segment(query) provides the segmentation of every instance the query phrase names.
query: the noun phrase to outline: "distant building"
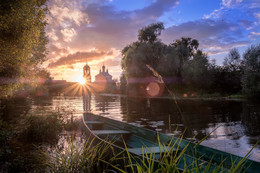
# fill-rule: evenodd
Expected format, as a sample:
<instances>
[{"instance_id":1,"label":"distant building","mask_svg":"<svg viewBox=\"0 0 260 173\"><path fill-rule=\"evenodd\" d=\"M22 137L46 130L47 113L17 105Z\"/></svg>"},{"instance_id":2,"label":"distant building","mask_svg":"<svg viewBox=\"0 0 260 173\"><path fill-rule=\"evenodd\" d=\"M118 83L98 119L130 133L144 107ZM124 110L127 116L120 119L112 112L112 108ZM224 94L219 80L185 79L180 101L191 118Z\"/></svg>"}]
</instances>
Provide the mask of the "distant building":
<instances>
[{"instance_id":1,"label":"distant building","mask_svg":"<svg viewBox=\"0 0 260 173\"><path fill-rule=\"evenodd\" d=\"M102 71L101 68L99 74L98 73L95 77L94 85L96 86L95 88L97 92L106 92L108 93L115 92L117 88L116 85L115 81L112 79L112 75L109 74L108 69L105 69L105 68L104 64L102 67Z\"/></svg>"},{"instance_id":2,"label":"distant building","mask_svg":"<svg viewBox=\"0 0 260 173\"><path fill-rule=\"evenodd\" d=\"M86 81L87 82L91 82L91 74L89 65L86 63L86 64L83 68L83 77Z\"/></svg>"}]
</instances>

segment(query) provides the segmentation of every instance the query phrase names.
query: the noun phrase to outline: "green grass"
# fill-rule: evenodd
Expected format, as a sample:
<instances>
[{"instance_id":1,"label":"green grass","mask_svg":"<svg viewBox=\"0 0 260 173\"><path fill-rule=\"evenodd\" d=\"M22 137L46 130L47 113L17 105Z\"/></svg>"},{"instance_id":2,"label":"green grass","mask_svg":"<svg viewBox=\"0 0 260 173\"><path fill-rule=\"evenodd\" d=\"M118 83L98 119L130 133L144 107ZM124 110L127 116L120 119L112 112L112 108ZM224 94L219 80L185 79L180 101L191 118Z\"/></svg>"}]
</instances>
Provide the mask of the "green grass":
<instances>
[{"instance_id":1,"label":"green grass","mask_svg":"<svg viewBox=\"0 0 260 173\"><path fill-rule=\"evenodd\" d=\"M61 173L84 172L98 172L96 173L106 172L110 170L110 166L103 161L104 159L111 163L115 160L113 155L111 158L110 152L108 152L111 148L111 143L102 142L96 143L94 138L92 141L89 137L84 144L80 145L75 142L72 138L66 145L66 147L61 149L57 147L51 152L47 152L42 150L40 156L46 169L46 172Z\"/></svg>"},{"instance_id":2,"label":"green grass","mask_svg":"<svg viewBox=\"0 0 260 173\"><path fill-rule=\"evenodd\" d=\"M209 172L213 173L224 172L236 173L245 172L245 167L244 163L251 150L241 161L232 160L232 165L228 168L224 167L224 160L217 165L213 163L213 158L208 161L203 161L201 157L194 157L187 155L186 152L189 147L189 143L183 148L180 147L182 137L177 140L172 140L166 145L162 145L159 140L159 146L161 150L159 158L155 153L149 152L149 147L143 147L143 151L141 156L132 155L128 150L125 143L125 151L115 154L113 148L113 142L102 142L95 144L95 139L87 139L83 145L79 146L72 141L70 141L65 149L61 150L57 147L52 153L42 152L41 158L46 158L44 164L46 167L46 172L97 172L117 172L126 173L130 172L137 173L144 173L142 172L150 173L155 172L170 173L177 172L175 173L184 172L201 172L205 173ZM197 154L194 151L194 156Z\"/></svg>"},{"instance_id":3,"label":"green grass","mask_svg":"<svg viewBox=\"0 0 260 173\"><path fill-rule=\"evenodd\" d=\"M48 142L52 143L58 141L60 132L65 131L71 131L76 130L80 127L81 119L74 119L73 116L73 111L68 110L65 108L61 107L54 110L37 110L34 112L24 116L25 124L25 126L23 134L28 142L37 143Z\"/></svg>"}]
</instances>

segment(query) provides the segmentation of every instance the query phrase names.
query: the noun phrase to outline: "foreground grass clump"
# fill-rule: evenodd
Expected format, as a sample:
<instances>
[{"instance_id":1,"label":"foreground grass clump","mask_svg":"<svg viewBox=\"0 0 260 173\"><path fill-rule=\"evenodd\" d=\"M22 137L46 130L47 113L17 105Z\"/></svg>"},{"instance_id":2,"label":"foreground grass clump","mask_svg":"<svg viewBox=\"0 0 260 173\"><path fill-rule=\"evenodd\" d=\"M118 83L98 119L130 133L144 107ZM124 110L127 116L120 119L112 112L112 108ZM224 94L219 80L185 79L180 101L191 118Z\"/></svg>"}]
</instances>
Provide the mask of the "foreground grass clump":
<instances>
[{"instance_id":1,"label":"foreground grass clump","mask_svg":"<svg viewBox=\"0 0 260 173\"><path fill-rule=\"evenodd\" d=\"M33 115L28 117L27 120L28 126L25 131L25 135L28 141L35 142L41 142L54 141L58 139L58 133L61 132L63 124L59 114L55 113L48 113L50 114L35 116Z\"/></svg>"},{"instance_id":2,"label":"foreground grass clump","mask_svg":"<svg viewBox=\"0 0 260 173\"><path fill-rule=\"evenodd\" d=\"M80 127L80 123L79 119L74 120L73 117L73 111L67 110L64 108L59 108L55 110L45 110L43 111L39 110L30 114L25 116L25 121L26 127L24 131L24 136L26 137L27 141L35 143L40 142L56 142L58 141L60 132L65 131L71 131L76 130Z\"/></svg>"},{"instance_id":3,"label":"foreground grass clump","mask_svg":"<svg viewBox=\"0 0 260 173\"><path fill-rule=\"evenodd\" d=\"M12 119L4 118L0 115L0 172L39 172L44 169L41 162L42 158L38 159L38 148L45 146L57 146L63 134L69 134L73 131L78 131L81 126L81 119L74 118L74 113L75 111L67 107L59 107L55 109L38 106L37 108L32 110L23 112L18 116L12 117Z\"/></svg>"},{"instance_id":4,"label":"foreground grass clump","mask_svg":"<svg viewBox=\"0 0 260 173\"><path fill-rule=\"evenodd\" d=\"M46 168L46 172L58 173L65 172L69 173L76 172L93 172L97 173L106 172L112 171L109 164L102 161L105 160L112 164L116 157L110 155L112 154L107 151L111 150L111 143L100 142L96 144L94 139L90 140L89 137L84 143L78 144L72 140L65 142L64 148L59 148L57 147L53 150L49 152L44 151L40 152L43 159L43 164Z\"/></svg>"},{"instance_id":5,"label":"foreground grass clump","mask_svg":"<svg viewBox=\"0 0 260 173\"><path fill-rule=\"evenodd\" d=\"M132 155L128 150L125 144L125 151L115 154L112 143L101 142L95 145L95 139L91 140L87 139L83 145L78 145L72 141L68 142L63 149L55 148L55 150L51 152L42 152L42 157L46 161L43 163L46 167L46 172L97 172L117 172L126 173L130 172L143 173L143 172L150 173L154 172L167 173L192 172L205 173L234 172L236 173L245 172L244 162L248 154L245 158L238 162L234 160L229 168L224 167L223 162L218 165L213 163L214 158L206 162L201 157L193 157L187 154L189 144L184 147L185 148L180 147L182 138L170 141L168 145L163 145L159 142L159 146L162 151L158 154L153 153L148 147L143 147L143 151L141 156ZM196 150L194 150L194 156L196 155Z\"/></svg>"}]
</instances>

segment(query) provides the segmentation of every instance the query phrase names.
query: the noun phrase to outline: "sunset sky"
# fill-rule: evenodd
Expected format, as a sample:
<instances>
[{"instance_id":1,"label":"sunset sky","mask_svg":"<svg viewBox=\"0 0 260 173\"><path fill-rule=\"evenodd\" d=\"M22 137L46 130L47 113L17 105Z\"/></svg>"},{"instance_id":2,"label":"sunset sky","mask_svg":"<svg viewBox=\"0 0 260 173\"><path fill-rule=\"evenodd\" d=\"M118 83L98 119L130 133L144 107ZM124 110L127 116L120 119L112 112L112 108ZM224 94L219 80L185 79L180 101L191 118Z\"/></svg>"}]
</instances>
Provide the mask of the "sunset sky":
<instances>
[{"instance_id":1,"label":"sunset sky","mask_svg":"<svg viewBox=\"0 0 260 173\"><path fill-rule=\"evenodd\" d=\"M242 54L250 44L260 43L260 0L148 0L49 0L48 6L50 11L47 19L48 23L46 30L49 39L47 60L46 65L54 79L64 79L68 81L78 81L82 74L82 68L87 61L91 67L92 79L97 74L103 63L109 68L109 71L117 80L121 72L121 49L132 42L137 40L137 34L139 29L154 22L164 22L165 28L160 38L164 43L168 44L182 37L189 37L197 39L200 44L200 48L207 52L211 60L215 59L218 64L222 64L224 58L230 49L237 47Z\"/></svg>"}]
</instances>

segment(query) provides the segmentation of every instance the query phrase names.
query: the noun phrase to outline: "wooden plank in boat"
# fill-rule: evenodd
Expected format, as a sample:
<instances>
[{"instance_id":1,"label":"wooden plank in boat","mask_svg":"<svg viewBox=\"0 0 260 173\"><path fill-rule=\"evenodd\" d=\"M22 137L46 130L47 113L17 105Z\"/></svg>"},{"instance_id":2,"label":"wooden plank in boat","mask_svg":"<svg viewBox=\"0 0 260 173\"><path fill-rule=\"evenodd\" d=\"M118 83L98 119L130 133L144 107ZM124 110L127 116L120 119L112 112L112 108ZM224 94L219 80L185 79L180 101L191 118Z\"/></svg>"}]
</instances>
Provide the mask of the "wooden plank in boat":
<instances>
[{"instance_id":1,"label":"wooden plank in boat","mask_svg":"<svg viewBox=\"0 0 260 173\"><path fill-rule=\"evenodd\" d=\"M92 130L93 133L97 135L109 135L112 134L110 135L125 134L130 134L131 132L123 130Z\"/></svg>"},{"instance_id":2,"label":"wooden plank in boat","mask_svg":"<svg viewBox=\"0 0 260 173\"><path fill-rule=\"evenodd\" d=\"M134 148L128 148L128 151L134 153L138 155L140 155L144 153L149 153L147 154L152 153L160 153L161 150L162 153L168 150L169 151L170 149L169 148L167 149L166 147L162 147L156 146L158 147L150 147ZM175 151L175 149L170 150L173 151Z\"/></svg>"},{"instance_id":3,"label":"wooden plank in boat","mask_svg":"<svg viewBox=\"0 0 260 173\"><path fill-rule=\"evenodd\" d=\"M104 122L98 121L85 121L86 124L104 124Z\"/></svg>"}]
</instances>

